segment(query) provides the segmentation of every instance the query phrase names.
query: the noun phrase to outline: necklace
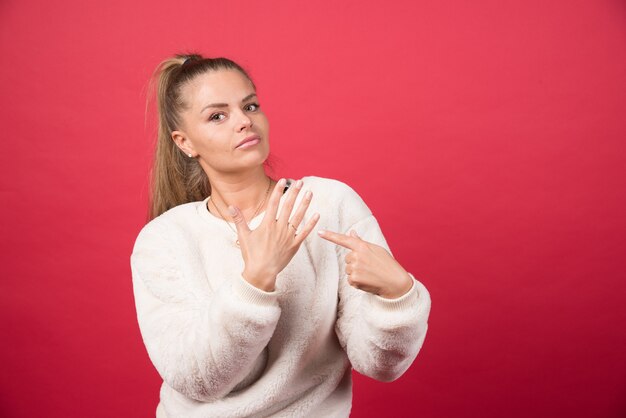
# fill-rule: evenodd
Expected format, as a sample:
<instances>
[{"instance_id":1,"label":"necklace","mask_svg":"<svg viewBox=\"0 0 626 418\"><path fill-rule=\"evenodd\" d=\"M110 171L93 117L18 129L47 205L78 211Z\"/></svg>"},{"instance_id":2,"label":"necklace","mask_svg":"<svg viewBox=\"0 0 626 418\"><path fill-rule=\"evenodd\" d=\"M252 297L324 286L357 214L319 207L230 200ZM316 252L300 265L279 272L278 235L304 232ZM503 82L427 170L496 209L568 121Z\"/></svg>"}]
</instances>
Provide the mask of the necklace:
<instances>
[{"instance_id":1,"label":"necklace","mask_svg":"<svg viewBox=\"0 0 626 418\"><path fill-rule=\"evenodd\" d=\"M270 177L267 190L263 199L257 207L251 219L254 219L265 202L269 193L272 184L272 180ZM220 216L226 223L229 228L234 232L237 237L238 235L236 229L234 229L222 214L215 202L213 204L218 212ZM241 244L237 238L235 242L238 248ZM208 205L212 200L209 196L209 201L207 204L207 208L210 212Z\"/></svg>"}]
</instances>

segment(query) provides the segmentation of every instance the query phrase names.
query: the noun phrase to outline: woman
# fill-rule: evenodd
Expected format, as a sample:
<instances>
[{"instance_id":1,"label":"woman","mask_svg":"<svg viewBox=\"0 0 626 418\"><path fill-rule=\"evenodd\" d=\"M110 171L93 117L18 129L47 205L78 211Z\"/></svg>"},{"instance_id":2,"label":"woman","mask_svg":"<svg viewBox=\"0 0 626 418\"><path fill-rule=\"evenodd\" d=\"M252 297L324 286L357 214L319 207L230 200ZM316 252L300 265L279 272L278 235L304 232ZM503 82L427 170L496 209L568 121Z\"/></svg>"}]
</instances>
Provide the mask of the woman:
<instances>
[{"instance_id":1,"label":"woman","mask_svg":"<svg viewBox=\"0 0 626 418\"><path fill-rule=\"evenodd\" d=\"M355 191L340 181L312 176L275 181L265 173L264 165L269 153L269 124L259 105L255 85L241 67L229 59L179 55L161 63L157 70L159 129L153 179L151 220L139 233L131 257L134 293L140 330L150 358L163 380L156 417L205 417L284 416L347 417L351 411L351 368L380 381L392 381L402 375L418 354L426 334L431 301L427 289L393 259L376 219Z\"/></svg>"}]
</instances>

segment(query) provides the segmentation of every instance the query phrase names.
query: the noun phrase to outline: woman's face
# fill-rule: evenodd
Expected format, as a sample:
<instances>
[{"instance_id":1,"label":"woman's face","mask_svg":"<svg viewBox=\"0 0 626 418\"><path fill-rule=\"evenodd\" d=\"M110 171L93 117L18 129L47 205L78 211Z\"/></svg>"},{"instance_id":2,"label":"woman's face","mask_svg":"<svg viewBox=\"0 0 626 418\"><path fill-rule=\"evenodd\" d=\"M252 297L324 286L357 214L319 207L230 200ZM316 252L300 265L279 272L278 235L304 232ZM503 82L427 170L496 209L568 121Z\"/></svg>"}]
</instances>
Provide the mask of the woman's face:
<instances>
[{"instance_id":1,"label":"woman's face","mask_svg":"<svg viewBox=\"0 0 626 418\"><path fill-rule=\"evenodd\" d=\"M202 167L209 176L215 172L234 173L263 164L269 153L269 122L259 107L259 102L252 84L243 74L236 70L217 70L200 75L182 88L182 95L188 107L182 114L182 130L172 132L172 138L185 153L197 156ZM254 138L253 140L241 145L243 140Z\"/></svg>"}]
</instances>

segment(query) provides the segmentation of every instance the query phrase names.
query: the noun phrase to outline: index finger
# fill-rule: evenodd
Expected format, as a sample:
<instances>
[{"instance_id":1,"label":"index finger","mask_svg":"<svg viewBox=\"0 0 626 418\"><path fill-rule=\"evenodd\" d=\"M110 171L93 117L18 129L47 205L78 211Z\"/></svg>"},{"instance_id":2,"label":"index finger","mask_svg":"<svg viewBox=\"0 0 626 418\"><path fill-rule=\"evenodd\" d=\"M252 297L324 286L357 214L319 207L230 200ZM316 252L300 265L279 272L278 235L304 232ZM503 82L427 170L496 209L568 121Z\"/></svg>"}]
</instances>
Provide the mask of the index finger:
<instances>
[{"instance_id":1,"label":"index finger","mask_svg":"<svg viewBox=\"0 0 626 418\"><path fill-rule=\"evenodd\" d=\"M319 236L325 239L334 243L342 246L351 250L355 250L359 240L355 237L334 232L333 231L319 230L318 232Z\"/></svg>"},{"instance_id":2,"label":"index finger","mask_svg":"<svg viewBox=\"0 0 626 418\"><path fill-rule=\"evenodd\" d=\"M281 178L275 185L274 189L271 194L269 198L264 217L262 222L266 223L272 221L272 222L276 221L276 217L283 189L286 183L286 178Z\"/></svg>"}]
</instances>

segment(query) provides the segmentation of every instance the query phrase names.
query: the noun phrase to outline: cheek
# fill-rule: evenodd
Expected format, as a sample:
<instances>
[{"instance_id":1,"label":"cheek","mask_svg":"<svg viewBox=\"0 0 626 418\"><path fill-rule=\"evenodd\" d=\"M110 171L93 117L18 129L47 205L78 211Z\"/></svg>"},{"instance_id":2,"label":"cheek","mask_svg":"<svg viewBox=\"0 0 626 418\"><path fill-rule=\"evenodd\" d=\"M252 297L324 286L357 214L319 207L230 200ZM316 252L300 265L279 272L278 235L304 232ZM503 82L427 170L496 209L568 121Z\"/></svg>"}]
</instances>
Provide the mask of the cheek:
<instances>
[{"instance_id":1,"label":"cheek","mask_svg":"<svg viewBox=\"0 0 626 418\"><path fill-rule=\"evenodd\" d=\"M224 134L224 133L214 129L209 132L204 132L196 139L196 149L205 159L218 161L219 160L231 152L232 142L232 137Z\"/></svg>"},{"instance_id":2,"label":"cheek","mask_svg":"<svg viewBox=\"0 0 626 418\"><path fill-rule=\"evenodd\" d=\"M261 129L266 132L269 132L269 121L265 115L263 115L257 119L257 124L260 128Z\"/></svg>"}]
</instances>

